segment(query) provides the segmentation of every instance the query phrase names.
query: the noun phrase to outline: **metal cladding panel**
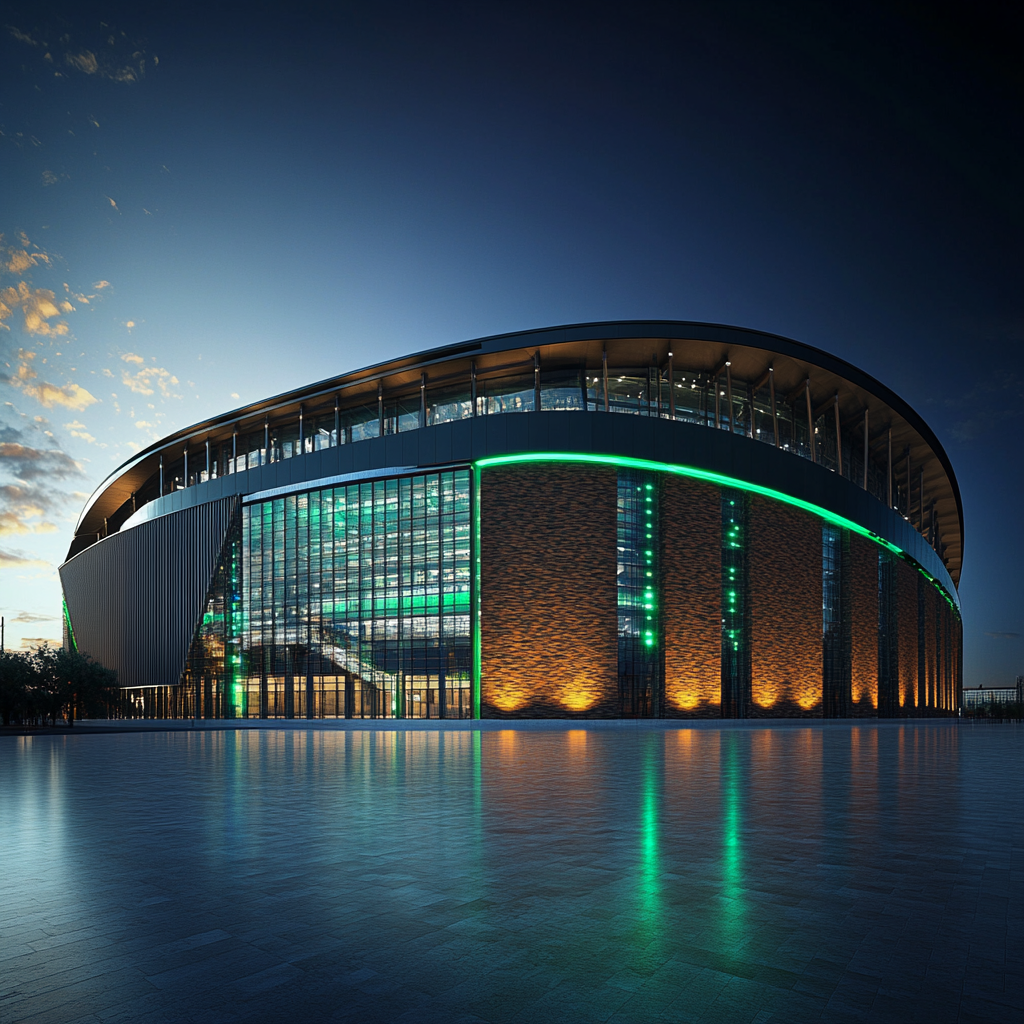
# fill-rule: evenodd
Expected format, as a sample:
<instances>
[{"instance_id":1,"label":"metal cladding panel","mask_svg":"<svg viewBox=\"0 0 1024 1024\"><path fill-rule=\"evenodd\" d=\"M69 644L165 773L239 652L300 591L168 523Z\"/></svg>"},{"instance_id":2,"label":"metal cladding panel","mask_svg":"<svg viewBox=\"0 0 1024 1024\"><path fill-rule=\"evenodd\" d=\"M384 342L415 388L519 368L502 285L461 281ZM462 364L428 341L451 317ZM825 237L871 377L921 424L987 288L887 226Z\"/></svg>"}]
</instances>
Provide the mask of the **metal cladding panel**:
<instances>
[{"instance_id":1,"label":"metal cladding panel","mask_svg":"<svg viewBox=\"0 0 1024 1024\"><path fill-rule=\"evenodd\" d=\"M117 670L119 686L177 685L230 524L240 499L232 497L172 513L110 536L71 559L59 569L76 647L107 667Z\"/></svg>"}]
</instances>

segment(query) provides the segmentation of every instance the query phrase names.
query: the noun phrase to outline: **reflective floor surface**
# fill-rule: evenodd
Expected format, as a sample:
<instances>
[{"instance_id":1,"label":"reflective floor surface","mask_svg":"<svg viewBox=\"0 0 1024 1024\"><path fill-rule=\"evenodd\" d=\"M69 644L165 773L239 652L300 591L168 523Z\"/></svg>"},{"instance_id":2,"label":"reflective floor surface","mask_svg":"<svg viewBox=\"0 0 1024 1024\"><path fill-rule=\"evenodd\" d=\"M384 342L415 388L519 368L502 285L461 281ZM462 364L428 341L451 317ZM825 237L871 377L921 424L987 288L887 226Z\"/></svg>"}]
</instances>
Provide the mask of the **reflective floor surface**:
<instances>
[{"instance_id":1,"label":"reflective floor surface","mask_svg":"<svg viewBox=\"0 0 1024 1024\"><path fill-rule=\"evenodd\" d=\"M1024 732L1012 724L832 725L750 728L421 732L280 730L0 738L0 1022L298 1021L521 1022L547 1021L896 1022L1021 1021L1024 1017L1024 792Z\"/></svg>"}]
</instances>

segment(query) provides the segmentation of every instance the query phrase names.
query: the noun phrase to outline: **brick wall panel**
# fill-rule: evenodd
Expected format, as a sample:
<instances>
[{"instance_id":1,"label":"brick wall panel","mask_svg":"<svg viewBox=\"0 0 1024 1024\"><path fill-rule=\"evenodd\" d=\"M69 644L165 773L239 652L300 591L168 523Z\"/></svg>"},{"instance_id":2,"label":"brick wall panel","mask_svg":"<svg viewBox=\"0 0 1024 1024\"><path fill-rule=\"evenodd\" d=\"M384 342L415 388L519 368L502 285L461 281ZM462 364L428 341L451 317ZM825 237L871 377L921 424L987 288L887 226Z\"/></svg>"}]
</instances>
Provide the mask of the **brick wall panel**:
<instances>
[{"instance_id":1,"label":"brick wall panel","mask_svg":"<svg viewBox=\"0 0 1024 1024\"><path fill-rule=\"evenodd\" d=\"M857 717L877 715L878 700L878 547L866 538L853 534L850 538L850 582L849 591L851 606L850 620L851 636L851 711Z\"/></svg>"},{"instance_id":2,"label":"brick wall panel","mask_svg":"<svg viewBox=\"0 0 1024 1024\"><path fill-rule=\"evenodd\" d=\"M483 471L481 494L481 713L484 718L615 717L619 716L616 572L617 473L612 469L547 464L497 467Z\"/></svg>"},{"instance_id":3,"label":"brick wall panel","mask_svg":"<svg viewBox=\"0 0 1024 1024\"><path fill-rule=\"evenodd\" d=\"M665 476L661 493L661 536L662 622L665 656L665 717L719 717L721 713L721 528L720 490L712 485L680 477Z\"/></svg>"},{"instance_id":4,"label":"brick wall panel","mask_svg":"<svg viewBox=\"0 0 1024 1024\"><path fill-rule=\"evenodd\" d=\"M822 711L822 544L821 521L808 513L756 495L750 499L748 564L749 568L751 667L751 717L819 717Z\"/></svg>"},{"instance_id":5,"label":"brick wall panel","mask_svg":"<svg viewBox=\"0 0 1024 1024\"><path fill-rule=\"evenodd\" d=\"M900 707L908 713L916 707L916 699L918 679L918 572L910 565L901 559L897 564L897 585L898 681L898 695Z\"/></svg>"}]
</instances>

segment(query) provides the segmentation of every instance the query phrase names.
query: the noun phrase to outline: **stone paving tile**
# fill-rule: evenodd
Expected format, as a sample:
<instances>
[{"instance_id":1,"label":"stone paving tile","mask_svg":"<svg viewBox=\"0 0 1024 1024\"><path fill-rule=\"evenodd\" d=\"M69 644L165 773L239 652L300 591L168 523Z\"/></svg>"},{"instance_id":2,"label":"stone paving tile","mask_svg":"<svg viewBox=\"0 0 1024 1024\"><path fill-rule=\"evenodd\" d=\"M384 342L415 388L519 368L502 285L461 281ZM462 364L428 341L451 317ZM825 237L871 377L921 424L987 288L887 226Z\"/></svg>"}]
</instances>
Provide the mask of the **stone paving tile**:
<instances>
[{"instance_id":1,"label":"stone paving tile","mask_svg":"<svg viewBox=\"0 0 1024 1024\"><path fill-rule=\"evenodd\" d=\"M1020 1021L1024 1015L1024 823L1022 730L941 723L862 725L829 724L802 728L575 730L512 730L444 735L444 758L429 734L290 732L103 735L0 740L0 819L4 826L4 870L0 877L0 1021L225 1024L291 1020L440 1022L625 1021L801 1023Z\"/></svg>"}]
</instances>

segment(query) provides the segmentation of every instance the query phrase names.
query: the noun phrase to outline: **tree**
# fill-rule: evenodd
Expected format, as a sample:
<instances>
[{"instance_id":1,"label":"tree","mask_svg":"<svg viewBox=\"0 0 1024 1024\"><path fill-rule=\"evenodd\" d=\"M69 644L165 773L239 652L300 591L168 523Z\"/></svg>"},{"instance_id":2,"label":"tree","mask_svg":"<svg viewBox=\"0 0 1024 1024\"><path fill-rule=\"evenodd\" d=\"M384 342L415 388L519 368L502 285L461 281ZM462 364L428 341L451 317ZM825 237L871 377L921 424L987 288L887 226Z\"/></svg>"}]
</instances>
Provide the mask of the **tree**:
<instances>
[{"instance_id":1,"label":"tree","mask_svg":"<svg viewBox=\"0 0 1024 1024\"><path fill-rule=\"evenodd\" d=\"M105 668L81 652L43 646L37 650L35 657L38 668L37 694L44 712L55 725L57 716L66 716L69 726L73 726L74 718L98 712L106 712L107 707L115 698L116 672Z\"/></svg>"},{"instance_id":2,"label":"tree","mask_svg":"<svg viewBox=\"0 0 1024 1024\"><path fill-rule=\"evenodd\" d=\"M37 668L31 654L5 651L0 654L0 712L4 726L10 726L12 718L20 721L29 710L37 680Z\"/></svg>"}]
</instances>

